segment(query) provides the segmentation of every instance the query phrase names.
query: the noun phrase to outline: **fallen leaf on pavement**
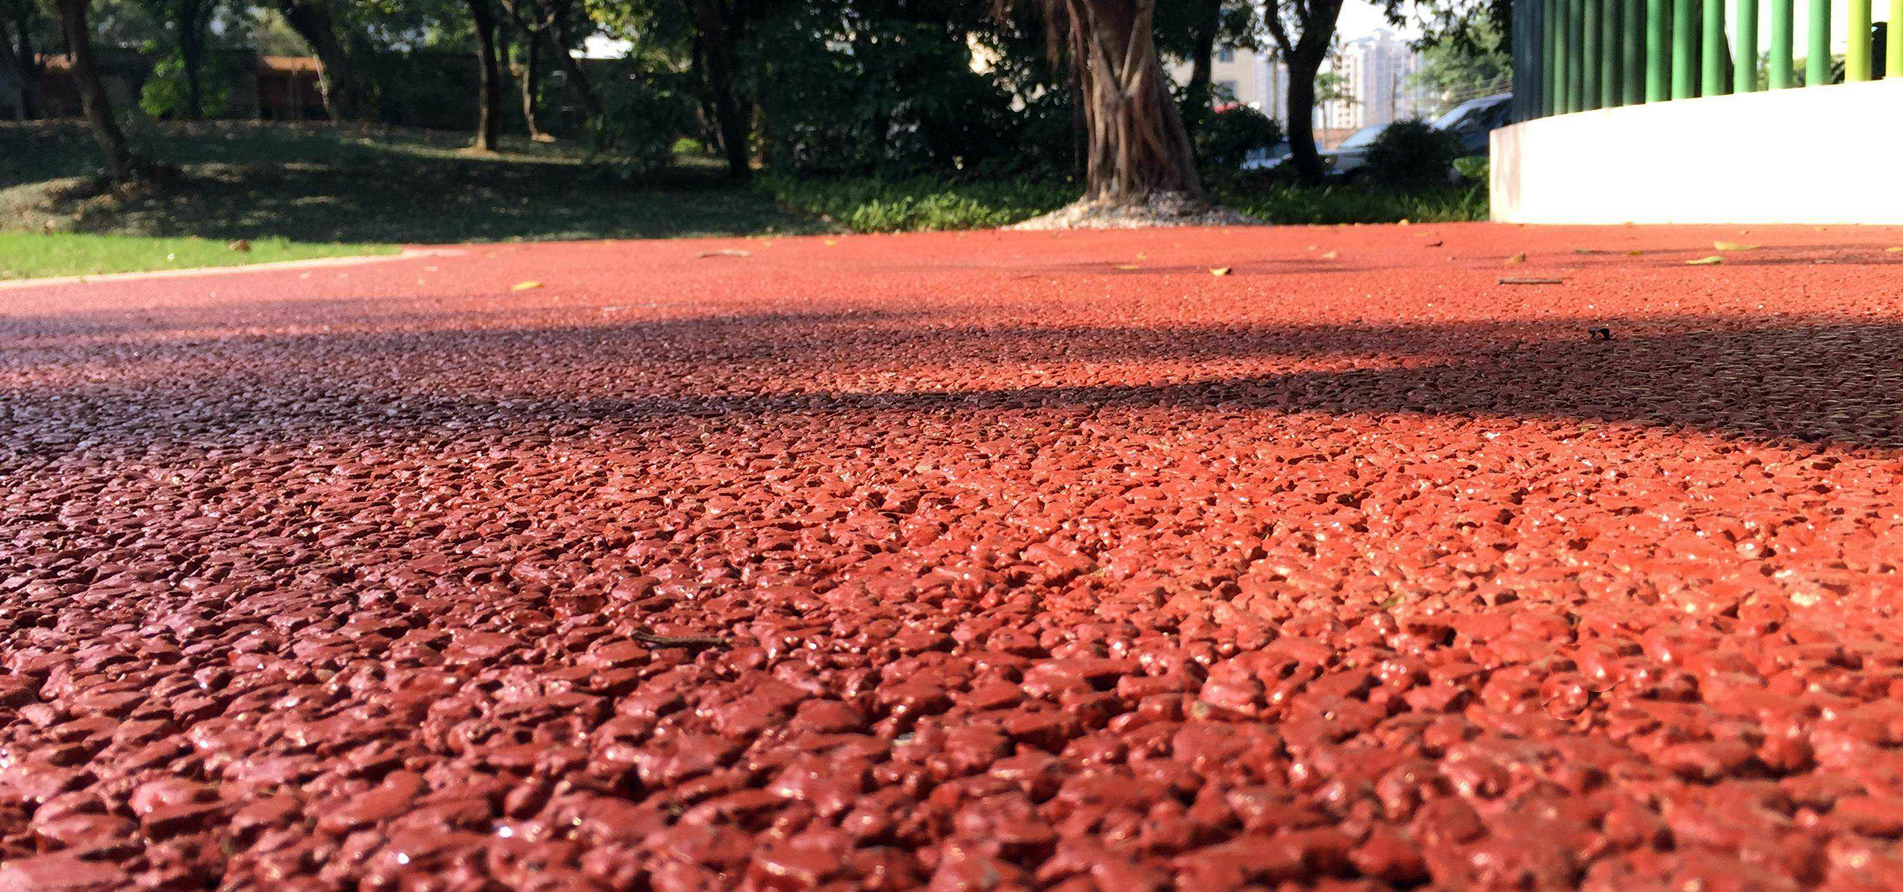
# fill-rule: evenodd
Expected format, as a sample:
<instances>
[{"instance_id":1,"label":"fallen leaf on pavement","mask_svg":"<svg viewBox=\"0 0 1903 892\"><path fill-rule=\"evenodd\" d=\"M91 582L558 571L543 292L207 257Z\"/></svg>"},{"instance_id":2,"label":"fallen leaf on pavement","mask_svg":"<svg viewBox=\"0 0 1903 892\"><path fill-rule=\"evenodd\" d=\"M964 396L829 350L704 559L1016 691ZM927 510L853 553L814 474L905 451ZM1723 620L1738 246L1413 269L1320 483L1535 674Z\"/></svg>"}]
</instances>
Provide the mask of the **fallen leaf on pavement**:
<instances>
[{"instance_id":1,"label":"fallen leaf on pavement","mask_svg":"<svg viewBox=\"0 0 1903 892\"><path fill-rule=\"evenodd\" d=\"M1714 244L1715 249L1721 251L1741 251L1754 250L1761 246L1755 245L1724 241L1715 241Z\"/></svg>"},{"instance_id":2,"label":"fallen leaf on pavement","mask_svg":"<svg viewBox=\"0 0 1903 892\"><path fill-rule=\"evenodd\" d=\"M516 284L511 287L511 291L521 291L542 288L544 284L538 281L524 281Z\"/></svg>"},{"instance_id":3,"label":"fallen leaf on pavement","mask_svg":"<svg viewBox=\"0 0 1903 892\"><path fill-rule=\"evenodd\" d=\"M1210 270L1211 274L1215 276L1226 276L1230 274L1232 268L1226 267L1217 267Z\"/></svg>"},{"instance_id":4,"label":"fallen leaf on pavement","mask_svg":"<svg viewBox=\"0 0 1903 892\"><path fill-rule=\"evenodd\" d=\"M1687 265L1714 265L1721 264L1723 260L1722 256L1713 255L1693 260L1687 261Z\"/></svg>"},{"instance_id":5,"label":"fallen leaf on pavement","mask_svg":"<svg viewBox=\"0 0 1903 892\"><path fill-rule=\"evenodd\" d=\"M1504 263L1508 265L1513 265L1522 264L1526 262L1527 257L1525 253L1521 252L1510 256L1505 259Z\"/></svg>"}]
</instances>

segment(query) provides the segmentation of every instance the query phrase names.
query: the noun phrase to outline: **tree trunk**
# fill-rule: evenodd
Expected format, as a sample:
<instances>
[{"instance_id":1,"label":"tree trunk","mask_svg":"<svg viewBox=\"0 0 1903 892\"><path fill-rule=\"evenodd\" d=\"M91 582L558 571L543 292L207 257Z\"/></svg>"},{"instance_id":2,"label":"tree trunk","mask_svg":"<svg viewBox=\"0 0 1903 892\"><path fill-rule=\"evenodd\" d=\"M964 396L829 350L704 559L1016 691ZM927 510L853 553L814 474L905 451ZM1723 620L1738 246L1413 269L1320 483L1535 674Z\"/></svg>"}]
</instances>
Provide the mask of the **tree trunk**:
<instances>
[{"instance_id":1,"label":"tree trunk","mask_svg":"<svg viewBox=\"0 0 1903 892\"><path fill-rule=\"evenodd\" d=\"M465 0L475 26L477 41L479 72L479 92L478 125L473 148L479 151L495 151L499 144L500 110L500 73L497 60L496 33L497 22L490 0Z\"/></svg>"},{"instance_id":2,"label":"tree trunk","mask_svg":"<svg viewBox=\"0 0 1903 892\"><path fill-rule=\"evenodd\" d=\"M1177 107L1172 100L1152 35L1154 0L1063 0L1069 12L1069 42L1083 99L1088 138L1086 201L1132 205L1158 193L1176 193L1194 199L1203 195L1190 143Z\"/></svg>"},{"instance_id":3,"label":"tree trunk","mask_svg":"<svg viewBox=\"0 0 1903 892\"><path fill-rule=\"evenodd\" d=\"M179 5L178 37L181 60L186 88L186 117L192 121L204 118L202 79L204 32L200 26L202 2L186 2Z\"/></svg>"},{"instance_id":4,"label":"tree trunk","mask_svg":"<svg viewBox=\"0 0 1903 892\"><path fill-rule=\"evenodd\" d=\"M1343 0L1312 0L1309 4L1300 8L1306 15L1297 23L1302 28L1299 36L1291 36L1274 3L1265 14L1267 25L1283 56L1288 72L1287 92L1288 136L1293 164L1301 181L1311 185L1321 183L1323 167L1314 139L1313 117L1316 95L1316 77L1333 41Z\"/></svg>"},{"instance_id":5,"label":"tree trunk","mask_svg":"<svg viewBox=\"0 0 1903 892\"><path fill-rule=\"evenodd\" d=\"M42 102L39 85L39 63L32 43L33 5L29 2L15 2L12 6L9 24L13 30L18 44L8 39L7 28L0 26L0 65L13 72L18 85L18 103L22 119L35 119L41 116Z\"/></svg>"},{"instance_id":6,"label":"tree trunk","mask_svg":"<svg viewBox=\"0 0 1903 892\"><path fill-rule=\"evenodd\" d=\"M1186 87L1186 97L1198 106L1192 111L1199 112L1206 110L1214 101L1211 89L1214 49L1221 22L1222 0L1202 0L1203 6L1197 18L1194 42L1191 74ZM1193 131L1198 116L1193 114L1185 119L1186 129Z\"/></svg>"},{"instance_id":7,"label":"tree trunk","mask_svg":"<svg viewBox=\"0 0 1903 892\"><path fill-rule=\"evenodd\" d=\"M71 75L81 99L83 109L107 164L108 175L112 180L124 181L136 179L139 173L138 166L116 121L99 75L96 59L93 54L87 20L87 0L58 0L57 5L62 30L71 60Z\"/></svg>"},{"instance_id":8,"label":"tree trunk","mask_svg":"<svg viewBox=\"0 0 1903 892\"><path fill-rule=\"evenodd\" d=\"M747 124L734 93L731 36L721 0L695 0L696 27L702 40L704 75L713 103L720 131L722 147L728 160L730 176L738 181L750 178L751 168L747 154Z\"/></svg>"},{"instance_id":9,"label":"tree trunk","mask_svg":"<svg viewBox=\"0 0 1903 892\"><path fill-rule=\"evenodd\" d=\"M366 103L363 89L344 47L338 37L334 18L323 0L280 0L279 6L288 24L303 39L319 62L319 83L326 111L333 122L353 120L364 114Z\"/></svg>"},{"instance_id":10,"label":"tree trunk","mask_svg":"<svg viewBox=\"0 0 1903 892\"><path fill-rule=\"evenodd\" d=\"M555 16L551 48L558 64L565 73L586 116L592 119L601 116L602 107L584 68L573 56L569 48L566 24L568 7L565 5L558 9Z\"/></svg>"},{"instance_id":11,"label":"tree trunk","mask_svg":"<svg viewBox=\"0 0 1903 892\"><path fill-rule=\"evenodd\" d=\"M540 128L537 116L537 109L539 86L539 46L541 42L539 32L524 30L522 39L523 53L522 71L519 80L522 108L527 132L531 139L537 141L550 141Z\"/></svg>"},{"instance_id":12,"label":"tree trunk","mask_svg":"<svg viewBox=\"0 0 1903 892\"><path fill-rule=\"evenodd\" d=\"M1293 164L1300 180L1311 185L1319 183L1323 176L1323 165L1314 139L1315 81L1320 61L1299 65L1297 60L1292 59L1288 61L1287 107L1288 121L1287 133Z\"/></svg>"}]
</instances>

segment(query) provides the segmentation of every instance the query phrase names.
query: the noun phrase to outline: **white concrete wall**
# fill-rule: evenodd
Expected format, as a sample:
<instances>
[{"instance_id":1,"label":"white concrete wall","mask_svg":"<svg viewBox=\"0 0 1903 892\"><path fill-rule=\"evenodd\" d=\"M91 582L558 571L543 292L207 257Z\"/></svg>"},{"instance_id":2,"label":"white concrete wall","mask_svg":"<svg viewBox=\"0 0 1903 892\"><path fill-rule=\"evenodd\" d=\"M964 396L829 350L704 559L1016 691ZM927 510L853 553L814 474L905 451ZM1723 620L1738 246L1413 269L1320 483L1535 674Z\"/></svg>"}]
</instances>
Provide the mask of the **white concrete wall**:
<instances>
[{"instance_id":1,"label":"white concrete wall","mask_svg":"<svg viewBox=\"0 0 1903 892\"><path fill-rule=\"evenodd\" d=\"M1555 116L1495 130L1491 138L1491 215L1498 222L1570 224L1669 223L1903 223L1903 83L1903 77L1881 81L1684 100Z\"/></svg>"}]
</instances>

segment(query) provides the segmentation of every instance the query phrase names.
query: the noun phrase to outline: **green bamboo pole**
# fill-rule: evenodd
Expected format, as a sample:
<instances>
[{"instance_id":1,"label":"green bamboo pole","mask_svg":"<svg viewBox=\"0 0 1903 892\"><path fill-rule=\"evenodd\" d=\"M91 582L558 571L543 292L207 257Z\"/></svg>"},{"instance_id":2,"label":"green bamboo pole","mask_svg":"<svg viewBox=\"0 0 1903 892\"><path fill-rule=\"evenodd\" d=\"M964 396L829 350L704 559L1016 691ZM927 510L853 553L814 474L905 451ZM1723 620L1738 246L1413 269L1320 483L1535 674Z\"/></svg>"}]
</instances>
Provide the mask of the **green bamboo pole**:
<instances>
[{"instance_id":1,"label":"green bamboo pole","mask_svg":"<svg viewBox=\"0 0 1903 892\"><path fill-rule=\"evenodd\" d=\"M1580 50L1578 58L1580 65L1580 111L1600 108L1601 74L1600 60L1601 54L1600 36L1602 0L1580 0Z\"/></svg>"},{"instance_id":2,"label":"green bamboo pole","mask_svg":"<svg viewBox=\"0 0 1903 892\"><path fill-rule=\"evenodd\" d=\"M1698 37L1697 8L1699 0L1675 0L1673 11L1672 32L1672 46L1671 99L1694 98L1697 86L1695 60ZM1826 3L1830 0L1820 0Z\"/></svg>"},{"instance_id":3,"label":"green bamboo pole","mask_svg":"<svg viewBox=\"0 0 1903 892\"><path fill-rule=\"evenodd\" d=\"M1758 0L1737 0L1736 44L1734 51L1733 90L1739 93L1758 91Z\"/></svg>"},{"instance_id":4,"label":"green bamboo pole","mask_svg":"<svg viewBox=\"0 0 1903 892\"><path fill-rule=\"evenodd\" d=\"M1848 40L1845 64L1845 82L1860 82L1872 80L1871 42L1872 20L1871 0L1849 0L1848 29Z\"/></svg>"},{"instance_id":5,"label":"green bamboo pole","mask_svg":"<svg viewBox=\"0 0 1903 892\"><path fill-rule=\"evenodd\" d=\"M1700 58L1702 72L1700 96L1714 96L1726 94L1724 55L1725 51L1725 5L1723 0L1703 0L1703 40Z\"/></svg>"},{"instance_id":6,"label":"green bamboo pole","mask_svg":"<svg viewBox=\"0 0 1903 892\"><path fill-rule=\"evenodd\" d=\"M1558 113L1560 106L1559 61L1559 11L1561 0L1542 0L1542 31L1543 55L1541 92L1543 97L1542 116L1550 116Z\"/></svg>"},{"instance_id":7,"label":"green bamboo pole","mask_svg":"<svg viewBox=\"0 0 1903 892\"><path fill-rule=\"evenodd\" d=\"M1567 49L1569 78L1568 83L1568 111L1578 112L1586 108L1584 97L1586 58L1584 54L1584 40L1583 19L1585 0L1569 0L1567 20Z\"/></svg>"},{"instance_id":8,"label":"green bamboo pole","mask_svg":"<svg viewBox=\"0 0 1903 892\"><path fill-rule=\"evenodd\" d=\"M1831 34L1830 30L1831 0L1811 0L1809 8L1809 35L1806 72L1806 86L1818 86L1831 84Z\"/></svg>"},{"instance_id":9,"label":"green bamboo pole","mask_svg":"<svg viewBox=\"0 0 1903 892\"><path fill-rule=\"evenodd\" d=\"M1516 30L1513 40L1514 58L1519 67L1514 73L1519 108L1514 123L1537 119L1540 114L1538 105L1544 89L1539 73L1544 44L1538 37L1538 8L1540 0L1515 0L1513 13Z\"/></svg>"},{"instance_id":10,"label":"green bamboo pole","mask_svg":"<svg viewBox=\"0 0 1903 892\"><path fill-rule=\"evenodd\" d=\"M1647 35L1647 84L1645 102L1663 101L1670 98L1671 56L1667 38L1672 0L1648 0Z\"/></svg>"},{"instance_id":11,"label":"green bamboo pole","mask_svg":"<svg viewBox=\"0 0 1903 892\"><path fill-rule=\"evenodd\" d=\"M1572 86L1574 75L1572 60L1572 9L1579 0L1558 0L1555 10L1557 15L1556 60L1555 72L1558 82L1556 113L1563 114L1575 111Z\"/></svg>"},{"instance_id":12,"label":"green bamboo pole","mask_svg":"<svg viewBox=\"0 0 1903 892\"><path fill-rule=\"evenodd\" d=\"M1903 77L1903 0L1890 0L1888 18L1886 48L1886 78L1896 78Z\"/></svg>"},{"instance_id":13,"label":"green bamboo pole","mask_svg":"<svg viewBox=\"0 0 1903 892\"><path fill-rule=\"evenodd\" d=\"M1770 53L1767 63L1767 88L1773 90L1791 88L1794 83L1794 0L1772 0Z\"/></svg>"},{"instance_id":14,"label":"green bamboo pole","mask_svg":"<svg viewBox=\"0 0 1903 892\"><path fill-rule=\"evenodd\" d=\"M1622 46L1621 24L1622 0L1603 0L1600 45L1600 107L1611 108L1621 105Z\"/></svg>"},{"instance_id":15,"label":"green bamboo pole","mask_svg":"<svg viewBox=\"0 0 1903 892\"><path fill-rule=\"evenodd\" d=\"M1645 0L1625 0L1624 6L1623 51L1624 68L1622 80L1625 105L1636 105L1645 101L1645 33L1646 5ZM1903 0L1892 0L1902 4Z\"/></svg>"}]
</instances>

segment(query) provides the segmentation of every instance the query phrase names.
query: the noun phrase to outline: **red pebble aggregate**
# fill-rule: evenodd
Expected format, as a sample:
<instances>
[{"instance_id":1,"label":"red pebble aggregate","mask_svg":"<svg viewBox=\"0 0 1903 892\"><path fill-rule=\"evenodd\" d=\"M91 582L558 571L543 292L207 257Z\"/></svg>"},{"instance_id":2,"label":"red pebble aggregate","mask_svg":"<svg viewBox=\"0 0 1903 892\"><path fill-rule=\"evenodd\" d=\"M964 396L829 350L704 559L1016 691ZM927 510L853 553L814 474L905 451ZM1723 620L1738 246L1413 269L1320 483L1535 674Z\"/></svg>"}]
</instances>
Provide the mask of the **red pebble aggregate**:
<instances>
[{"instance_id":1,"label":"red pebble aggregate","mask_svg":"<svg viewBox=\"0 0 1903 892\"><path fill-rule=\"evenodd\" d=\"M1085 234L1014 233L482 247L376 264L0 289L0 892L147 890L1064 890L1891 890L1903 881L1903 291L1903 232L1846 228L1530 228L1421 225ZM1525 252L1512 274L1564 279L1562 285L1501 285L1505 256ZM1763 246L1694 268L1717 238Z\"/></svg>"}]
</instances>

